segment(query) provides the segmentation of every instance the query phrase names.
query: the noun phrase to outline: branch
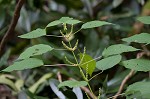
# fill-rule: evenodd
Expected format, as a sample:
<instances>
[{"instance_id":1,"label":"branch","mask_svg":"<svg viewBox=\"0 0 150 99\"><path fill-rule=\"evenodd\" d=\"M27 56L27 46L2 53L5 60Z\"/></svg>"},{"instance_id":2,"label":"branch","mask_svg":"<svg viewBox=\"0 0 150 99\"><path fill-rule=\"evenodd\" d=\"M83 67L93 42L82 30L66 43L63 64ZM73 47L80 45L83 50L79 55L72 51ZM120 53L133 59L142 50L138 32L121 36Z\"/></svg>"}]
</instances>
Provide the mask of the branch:
<instances>
[{"instance_id":1,"label":"branch","mask_svg":"<svg viewBox=\"0 0 150 99\"><path fill-rule=\"evenodd\" d=\"M117 99L118 95L119 96L123 89L127 81L133 76L135 71L133 70L131 70L129 74L125 77L121 84L119 89L115 96L114 95L113 99Z\"/></svg>"},{"instance_id":2,"label":"branch","mask_svg":"<svg viewBox=\"0 0 150 99\"><path fill-rule=\"evenodd\" d=\"M9 27L7 31L1 41L0 46L0 55L1 55L5 45L6 44L8 40L8 36L12 33L13 33L14 30L16 26L20 15L20 11L23 5L25 0L19 0L19 2L18 2L16 7L15 8L14 15L12 19Z\"/></svg>"},{"instance_id":3,"label":"branch","mask_svg":"<svg viewBox=\"0 0 150 99\"><path fill-rule=\"evenodd\" d=\"M126 76L122 82L118 91L114 97L113 95L114 98L112 99L118 99L116 98L120 95L118 94L122 94L120 93L122 92L125 85L128 80L134 75L135 71L133 70L131 70L127 76ZM141 58L143 55L148 55L146 56L150 55L149 52L149 51L145 52L142 52L137 54L137 59Z\"/></svg>"},{"instance_id":4,"label":"branch","mask_svg":"<svg viewBox=\"0 0 150 99\"><path fill-rule=\"evenodd\" d=\"M80 87L83 91L87 93L92 99L97 99L95 95L91 93L89 89L86 87Z\"/></svg>"}]
</instances>

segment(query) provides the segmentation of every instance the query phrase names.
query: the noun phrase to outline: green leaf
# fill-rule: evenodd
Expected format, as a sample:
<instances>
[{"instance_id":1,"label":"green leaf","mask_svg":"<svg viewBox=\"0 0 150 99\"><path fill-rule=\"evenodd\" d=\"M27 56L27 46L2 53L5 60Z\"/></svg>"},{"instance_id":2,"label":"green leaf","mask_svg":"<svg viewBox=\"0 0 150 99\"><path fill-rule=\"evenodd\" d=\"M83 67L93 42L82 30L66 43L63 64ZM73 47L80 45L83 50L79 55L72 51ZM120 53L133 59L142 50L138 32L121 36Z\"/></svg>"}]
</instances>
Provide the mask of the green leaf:
<instances>
[{"instance_id":1,"label":"green leaf","mask_svg":"<svg viewBox=\"0 0 150 99\"><path fill-rule=\"evenodd\" d=\"M150 44L150 34L146 33L140 33L142 34L137 34L127 38L121 39L124 41L131 43L131 42L142 43Z\"/></svg>"},{"instance_id":2,"label":"green leaf","mask_svg":"<svg viewBox=\"0 0 150 99\"><path fill-rule=\"evenodd\" d=\"M0 84L5 84L11 87L14 91L18 91L17 87L15 86L14 82L7 78L3 75L1 75L0 78Z\"/></svg>"},{"instance_id":3,"label":"green leaf","mask_svg":"<svg viewBox=\"0 0 150 99\"><path fill-rule=\"evenodd\" d=\"M81 21L73 19L74 20L69 20L65 22L68 24L77 24L81 22Z\"/></svg>"},{"instance_id":4,"label":"green leaf","mask_svg":"<svg viewBox=\"0 0 150 99\"><path fill-rule=\"evenodd\" d=\"M127 68L132 69L138 71L146 71L144 72L150 71L150 60L142 59L133 59L129 60L123 61L119 64L126 67Z\"/></svg>"},{"instance_id":5,"label":"green leaf","mask_svg":"<svg viewBox=\"0 0 150 99\"><path fill-rule=\"evenodd\" d=\"M106 57L109 56L123 53L124 52L128 52L140 50L135 48L134 47L121 44L115 44L117 45L112 45L107 48L105 48L105 49L102 53L102 55Z\"/></svg>"},{"instance_id":6,"label":"green leaf","mask_svg":"<svg viewBox=\"0 0 150 99\"><path fill-rule=\"evenodd\" d=\"M49 27L61 24L62 22L58 20L56 20L51 22L45 27Z\"/></svg>"},{"instance_id":7,"label":"green leaf","mask_svg":"<svg viewBox=\"0 0 150 99\"><path fill-rule=\"evenodd\" d=\"M124 94L126 95L126 99L143 99L142 96L141 92L139 91L131 91L131 92ZM146 99L147 99L147 98L146 97Z\"/></svg>"},{"instance_id":8,"label":"green leaf","mask_svg":"<svg viewBox=\"0 0 150 99\"><path fill-rule=\"evenodd\" d=\"M137 82L135 83L134 83L128 86L126 92L126 94L130 93L134 94L136 92L140 92L142 96L142 99L150 99L150 82Z\"/></svg>"},{"instance_id":9,"label":"green leaf","mask_svg":"<svg viewBox=\"0 0 150 99\"><path fill-rule=\"evenodd\" d=\"M138 17L137 20L145 24L150 24L150 16L141 16L143 17Z\"/></svg>"},{"instance_id":10,"label":"green leaf","mask_svg":"<svg viewBox=\"0 0 150 99\"><path fill-rule=\"evenodd\" d=\"M109 23L104 21L91 21L89 22L88 22L82 25L81 29L86 29L90 28L99 27L105 25L109 25L113 23Z\"/></svg>"},{"instance_id":11,"label":"green leaf","mask_svg":"<svg viewBox=\"0 0 150 99\"><path fill-rule=\"evenodd\" d=\"M74 18L65 17L63 17L58 20L53 21L49 23L46 27L49 27L57 25L64 23L69 24L77 24L81 22L81 21L73 19Z\"/></svg>"},{"instance_id":12,"label":"green leaf","mask_svg":"<svg viewBox=\"0 0 150 99\"><path fill-rule=\"evenodd\" d=\"M68 80L70 81L65 81L60 83L58 86L58 88L60 88L66 86L71 87L69 88L79 87L86 86L88 83L85 81L80 81L72 80Z\"/></svg>"},{"instance_id":13,"label":"green leaf","mask_svg":"<svg viewBox=\"0 0 150 99\"><path fill-rule=\"evenodd\" d=\"M79 54L80 57L81 63L80 63L81 65L80 65L83 69L85 69L85 71L91 76L93 72L95 70L95 67L96 67L96 61L92 57L86 54L82 54L82 53ZM82 59L82 57L84 58ZM84 56L84 57L83 57ZM82 60L81 59L82 59ZM83 64L83 65L82 65Z\"/></svg>"},{"instance_id":14,"label":"green leaf","mask_svg":"<svg viewBox=\"0 0 150 99\"><path fill-rule=\"evenodd\" d=\"M22 54L21 52L21 56L20 54L19 59L24 59L32 57L30 56L40 55L47 52L52 50L54 48L52 48L48 45L42 44L39 44L35 45L26 49Z\"/></svg>"},{"instance_id":15,"label":"green leaf","mask_svg":"<svg viewBox=\"0 0 150 99\"><path fill-rule=\"evenodd\" d=\"M37 82L32 85L29 89L30 92L35 93L38 87L48 79L52 76L52 73L48 73L44 75L37 81Z\"/></svg>"},{"instance_id":16,"label":"green leaf","mask_svg":"<svg viewBox=\"0 0 150 99\"><path fill-rule=\"evenodd\" d=\"M106 70L113 67L114 66L120 62L122 57L120 56L122 55L114 55L116 56L111 56L103 59L97 62L96 63L96 67L101 70Z\"/></svg>"},{"instance_id":17,"label":"green leaf","mask_svg":"<svg viewBox=\"0 0 150 99\"><path fill-rule=\"evenodd\" d=\"M28 39L37 38L43 36L47 35L46 34L46 30L45 29L41 29L39 28L37 29L32 31L26 34L24 34L17 37Z\"/></svg>"},{"instance_id":18,"label":"green leaf","mask_svg":"<svg viewBox=\"0 0 150 99\"><path fill-rule=\"evenodd\" d=\"M60 22L65 23L68 21L72 20L74 18L65 17L63 17L59 19Z\"/></svg>"},{"instance_id":19,"label":"green leaf","mask_svg":"<svg viewBox=\"0 0 150 99\"><path fill-rule=\"evenodd\" d=\"M13 63L15 64L11 65L3 70L2 71L6 72L10 72L16 70L20 70L29 69L41 66L42 64L43 66L43 61L35 58L30 58L20 61L15 62Z\"/></svg>"}]
</instances>

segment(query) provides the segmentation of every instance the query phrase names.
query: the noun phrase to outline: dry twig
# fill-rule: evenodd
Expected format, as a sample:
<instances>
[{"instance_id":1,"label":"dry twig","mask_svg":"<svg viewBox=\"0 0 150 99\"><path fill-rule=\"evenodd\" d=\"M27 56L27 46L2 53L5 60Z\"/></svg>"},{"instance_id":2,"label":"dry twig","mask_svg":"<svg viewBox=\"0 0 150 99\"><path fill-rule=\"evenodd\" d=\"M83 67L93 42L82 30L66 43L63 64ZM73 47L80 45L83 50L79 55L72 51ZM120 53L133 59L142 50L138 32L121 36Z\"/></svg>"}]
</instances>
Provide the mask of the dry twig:
<instances>
[{"instance_id":1,"label":"dry twig","mask_svg":"<svg viewBox=\"0 0 150 99\"><path fill-rule=\"evenodd\" d=\"M93 99L97 99L95 95L93 95L87 87L81 87L81 89L85 92Z\"/></svg>"},{"instance_id":2,"label":"dry twig","mask_svg":"<svg viewBox=\"0 0 150 99\"><path fill-rule=\"evenodd\" d=\"M120 95L118 94L122 94L120 93L122 92L127 81L134 75L135 71L133 70L131 70L127 76L126 76L122 82L118 91L114 97L113 95L113 99L118 99L116 98ZM145 52L142 52L137 54L137 59L141 58L143 55L149 55L149 51Z\"/></svg>"},{"instance_id":3,"label":"dry twig","mask_svg":"<svg viewBox=\"0 0 150 99\"><path fill-rule=\"evenodd\" d=\"M26 0L19 0L15 9L13 19L12 17L11 23L7 31L2 39L0 43L0 54L1 56L4 48L4 47L8 40L8 36L12 33L13 33L14 30L16 26L20 15L20 11L25 1Z\"/></svg>"}]
</instances>

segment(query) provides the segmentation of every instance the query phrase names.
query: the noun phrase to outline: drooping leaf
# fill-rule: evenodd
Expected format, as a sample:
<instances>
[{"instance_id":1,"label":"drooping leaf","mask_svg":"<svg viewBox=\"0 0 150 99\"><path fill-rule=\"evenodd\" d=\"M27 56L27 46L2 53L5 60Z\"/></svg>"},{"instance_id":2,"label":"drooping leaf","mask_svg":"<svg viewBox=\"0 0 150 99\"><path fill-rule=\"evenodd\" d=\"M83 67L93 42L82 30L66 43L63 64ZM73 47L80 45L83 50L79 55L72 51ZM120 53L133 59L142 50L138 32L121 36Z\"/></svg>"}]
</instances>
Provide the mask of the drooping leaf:
<instances>
[{"instance_id":1,"label":"drooping leaf","mask_svg":"<svg viewBox=\"0 0 150 99\"><path fill-rule=\"evenodd\" d=\"M82 29L86 29L90 28L99 27L105 25L109 25L113 23L109 23L104 21L100 21L96 20L97 21L91 21L83 24L81 28Z\"/></svg>"},{"instance_id":2,"label":"drooping leaf","mask_svg":"<svg viewBox=\"0 0 150 99\"><path fill-rule=\"evenodd\" d=\"M39 38L37 37L45 36L46 35L46 31L47 30L43 29L38 28L38 29L32 31L26 34L24 34L17 37L28 39Z\"/></svg>"},{"instance_id":3,"label":"drooping leaf","mask_svg":"<svg viewBox=\"0 0 150 99\"><path fill-rule=\"evenodd\" d=\"M5 84L12 88L14 91L18 91L18 90L14 83L12 82L14 81L12 81L4 76L5 75L1 75L0 78L0 84Z\"/></svg>"},{"instance_id":4,"label":"drooping leaf","mask_svg":"<svg viewBox=\"0 0 150 99\"><path fill-rule=\"evenodd\" d=\"M18 79L15 83L15 85L19 92L20 90L21 92L21 89L24 85L24 80L20 79Z\"/></svg>"},{"instance_id":5,"label":"drooping leaf","mask_svg":"<svg viewBox=\"0 0 150 99\"><path fill-rule=\"evenodd\" d=\"M137 20L145 24L150 24L150 16L140 16L142 17L138 17Z\"/></svg>"},{"instance_id":6,"label":"drooping leaf","mask_svg":"<svg viewBox=\"0 0 150 99\"><path fill-rule=\"evenodd\" d=\"M44 75L37 81L37 82L32 85L29 89L30 92L35 93L37 89L40 85L41 84L43 83L52 76L52 73L48 73Z\"/></svg>"},{"instance_id":7,"label":"drooping leaf","mask_svg":"<svg viewBox=\"0 0 150 99\"><path fill-rule=\"evenodd\" d=\"M30 56L40 55L47 52L52 50L54 48L52 48L48 45L42 44L39 44L35 45L26 49L22 54L21 52L21 56L20 54L19 59L24 59L32 57Z\"/></svg>"},{"instance_id":8,"label":"drooping leaf","mask_svg":"<svg viewBox=\"0 0 150 99\"><path fill-rule=\"evenodd\" d=\"M114 55L116 56L112 56L108 57L96 62L96 67L101 70L105 70L111 68L120 62L122 57L120 56L122 55Z\"/></svg>"},{"instance_id":9,"label":"drooping leaf","mask_svg":"<svg viewBox=\"0 0 150 99\"><path fill-rule=\"evenodd\" d=\"M117 45L112 45L107 48L105 48L105 49L102 53L102 55L106 57L109 56L123 53L124 52L128 52L140 50L135 48L134 47L121 44L115 44Z\"/></svg>"},{"instance_id":10,"label":"drooping leaf","mask_svg":"<svg viewBox=\"0 0 150 99\"><path fill-rule=\"evenodd\" d=\"M30 58L20 61L15 62L13 63L15 64L11 65L3 70L2 71L6 72L10 72L16 70L20 70L29 69L41 66L42 64L43 66L43 61L35 58Z\"/></svg>"},{"instance_id":11,"label":"drooping leaf","mask_svg":"<svg viewBox=\"0 0 150 99\"><path fill-rule=\"evenodd\" d=\"M150 97L150 82L137 82L135 83L134 83L128 86L126 92L126 94L131 93L129 94L133 94L137 92L138 92L142 93L140 94L142 97L142 99L149 99ZM134 97L133 96L133 98L134 98Z\"/></svg>"},{"instance_id":12,"label":"drooping leaf","mask_svg":"<svg viewBox=\"0 0 150 99\"><path fill-rule=\"evenodd\" d=\"M81 21L73 19L71 20L66 21L66 24L77 24L81 22Z\"/></svg>"},{"instance_id":13,"label":"drooping leaf","mask_svg":"<svg viewBox=\"0 0 150 99\"><path fill-rule=\"evenodd\" d=\"M80 66L84 69L85 69L86 72L91 76L93 72L95 69L96 65L96 61L90 56L89 55L80 53L79 56L80 56L81 64L80 62L81 65ZM83 60L82 58L83 56ZM83 65L82 66L82 64L83 64Z\"/></svg>"},{"instance_id":14,"label":"drooping leaf","mask_svg":"<svg viewBox=\"0 0 150 99\"><path fill-rule=\"evenodd\" d=\"M150 44L150 34L146 33L140 33L142 34L137 34L127 38L122 39L123 41L131 43L131 42L142 43Z\"/></svg>"},{"instance_id":15,"label":"drooping leaf","mask_svg":"<svg viewBox=\"0 0 150 99\"><path fill-rule=\"evenodd\" d=\"M56 20L51 22L45 27L49 27L61 24L62 22L58 20Z\"/></svg>"},{"instance_id":16,"label":"drooping leaf","mask_svg":"<svg viewBox=\"0 0 150 99\"><path fill-rule=\"evenodd\" d=\"M68 80L70 81L65 81L60 83L58 86L58 88L60 88L66 86L70 87L71 88L79 87L86 86L88 83L85 81L80 81L72 80Z\"/></svg>"},{"instance_id":17,"label":"drooping leaf","mask_svg":"<svg viewBox=\"0 0 150 99\"><path fill-rule=\"evenodd\" d=\"M127 68L132 69L138 71L146 71L144 72L150 71L150 60L142 59L133 59L129 60L123 61L119 64L126 67Z\"/></svg>"},{"instance_id":18,"label":"drooping leaf","mask_svg":"<svg viewBox=\"0 0 150 99\"><path fill-rule=\"evenodd\" d=\"M65 95L60 91L59 90L57 86L58 86L59 82L58 80L54 79L50 79L49 82L49 84L52 90L57 96L58 98L62 99L66 99Z\"/></svg>"},{"instance_id":19,"label":"drooping leaf","mask_svg":"<svg viewBox=\"0 0 150 99\"><path fill-rule=\"evenodd\" d=\"M78 88L73 88L72 90L75 94L77 98L78 99L83 99L83 94L80 87L76 87Z\"/></svg>"}]
</instances>

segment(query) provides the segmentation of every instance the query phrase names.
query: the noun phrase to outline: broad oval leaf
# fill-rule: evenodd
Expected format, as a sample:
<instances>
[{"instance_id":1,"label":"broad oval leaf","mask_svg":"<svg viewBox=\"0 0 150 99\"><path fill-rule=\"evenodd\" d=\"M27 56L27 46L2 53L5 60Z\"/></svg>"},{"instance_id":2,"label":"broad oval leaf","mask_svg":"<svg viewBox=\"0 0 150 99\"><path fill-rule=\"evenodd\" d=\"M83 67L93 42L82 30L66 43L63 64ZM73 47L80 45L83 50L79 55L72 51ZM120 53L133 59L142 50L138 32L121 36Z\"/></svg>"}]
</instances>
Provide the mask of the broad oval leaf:
<instances>
[{"instance_id":1,"label":"broad oval leaf","mask_svg":"<svg viewBox=\"0 0 150 99\"><path fill-rule=\"evenodd\" d=\"M41 66L44 64L43 61L35 58L30 58L20 61L15 62L13 63L15 64L11 65L3 70L2 71L6 72L10 72L16 70L20 70L29 69Z\"/></svg>"},{"instance_id":2,"label":"broad oval leaf","mask_svg":"<svg viewBox=\"0 0 150 99\"><path fill-rule=\"evenodd\" d=\"M137 20L145 24L150 24L150 16L140 16L142 17L138 17Z\"/></svg>"},{"instance_id":3,"label":"broad oval leaf","mask_svg":"<svg viewBox=\"0 0 150 99\"><path fill-rule=\"evenodd\" d=\"M109 22L94 20L96 21L91 21L83 24L81 28L82 29L86 29L90 28L99 27L105 25L109 25L113 23L107 23Z\"/></svg>"},{"instance_id":4,"label":"broad oval leaf","mask_svg":"<svg viewBox=\"0 0 150 99\"><path fill-rule=\"evenodd\" d=\"M138 71L146 71L144 72L150 71L150 60L142 59L133 59L129 60L123 61L119 64L126 67L127 68L132 69Z\"/></svg>"},{"instance_id":5,"label":"broad oval leaf","mask_svg":"<svg viewBox=\"0 0 150 99\"><path fill-rule=\"evenodd\" d=\"M59 19L60 22L65 23L68 21L72 20L74 18L67 17L63 17Z\"/></svg>"},{"instance_id":6,"label":"broad oval leaf","mask_svg":"<svg viewBox=\"0 0 150 99\"><path fill-rule=\"evenodd\" d=\"M138 82L134 83L128 86L126 92L126 94L131 93L129 94L134 94L136 92L140 92L140 94L142 97L142 99L149 99L150 97L150 82ZM133 98L134 98L134 97L133 96Z\"/></svg>"},{"instance_id":7,"label":"broad oval leaf","mask_svg":"<svg viewBox=\"0 0 150 99\"><path fill-rule=\"evenodd\" d=\"M46 34L46 30L45 29L41 29L39 28L37 29L32 31L26 34L24 34L17 37L28 39L37 38L43 36L47 35Z\"/></svg>"},{"instance_id":8,"label":"broad oval leaf","mask_svg":"<svg viewBox=\"0 0 150 99\"><path fill-rule=\"evenodd\" d=\"M54 48L52 48L48 45L42 44L39 44L35 45L26 49L22 54L21 52L21 56L20 54L19 59L24 59L32 57L30 56L40 55L47 52L52 50Z\"/></svg>"},{"instance_id":9,"label":"broad oval leaf","mask_svg":"<svg viewBox=\"0 0 150 99\"><path fill-rule=\"evenodd\" d=\"M117 45L112 45L107 48L106 47L102 53L102 55L106 57L109 56L123 53L124 52L130 52L140 50L135 48L134 47L121 44L115 44Z\"/></svg>"},{"instance_id":10,"label":"broad oval leaf","mask_svg":"<svg viewBox=\"0 0 150 99\"><path fill-rule=\"evenodd\" d=\"M122 57L120 56L122 55L114 55L116 56L111 56L103 59L97 62L96 63L96 67L100 70L106 70L113 67L114 66L120 62Z\"/></svg>"},{"instance_id":11,"label":"broad oval leaf","mask_svg":"<svg viewBox=\"0 0 150 99\"><path fill-rule=\"evenodd\" d=\"M51 22L45 27L49 27L61 24L62 22L58 20L56 20Z\"/></svg>"},{"instance_id":12,"label":"broad oval leaf","mask_svg":"<svg viewBox=\"0 0 150 99\"><path fill-rule=\"evenodd\" d=\"M80 57L81 63L80 61L80 66L84 69L85 69L86 72L91 76L93 72L95 69L96 65L96 61L90 56L89 55L80 53L79 55ZM82 59L82 57L83 57L83 58ZM82 66L82 64L83 64L83 65Z\"/></svg>"},{"instance_id":13,"label":"broad oval leaf","mask_svg":"<svg viewBox=\"0 0 150 99\"><path fill-rule=\"evenodd\" d=\"M65 81L60 83L58 86L58 88L60 88L66 86L70 87L71 88L79 87L86 86L88 83L85 81L80 81L72 80L68 80L70 81Z\"/></svg>"},{"instance_id":14,"label":"broad oval leaf","mask_svg":"<svg viewBox=\"0 0 150 99\"><path fill-rule=\"evenodd\" d=\"M73 19L71 20L66 21L67 24L72 24L70 25L74 24L77 24L81 22L81 21Z\"/></svg>"},{"instance_id":15,"label":"broad oval leaf","mask_svg":"<svg viewBox=\"0 0 150 99\"><path fill-rule=\"evenodd\" d=\"M146 33L140 33L142 34L137 34L127 38L122 39L123 41L131 43L131 42L142 43L150 44L150 34Z\"/></svg>"}]
</instances>

